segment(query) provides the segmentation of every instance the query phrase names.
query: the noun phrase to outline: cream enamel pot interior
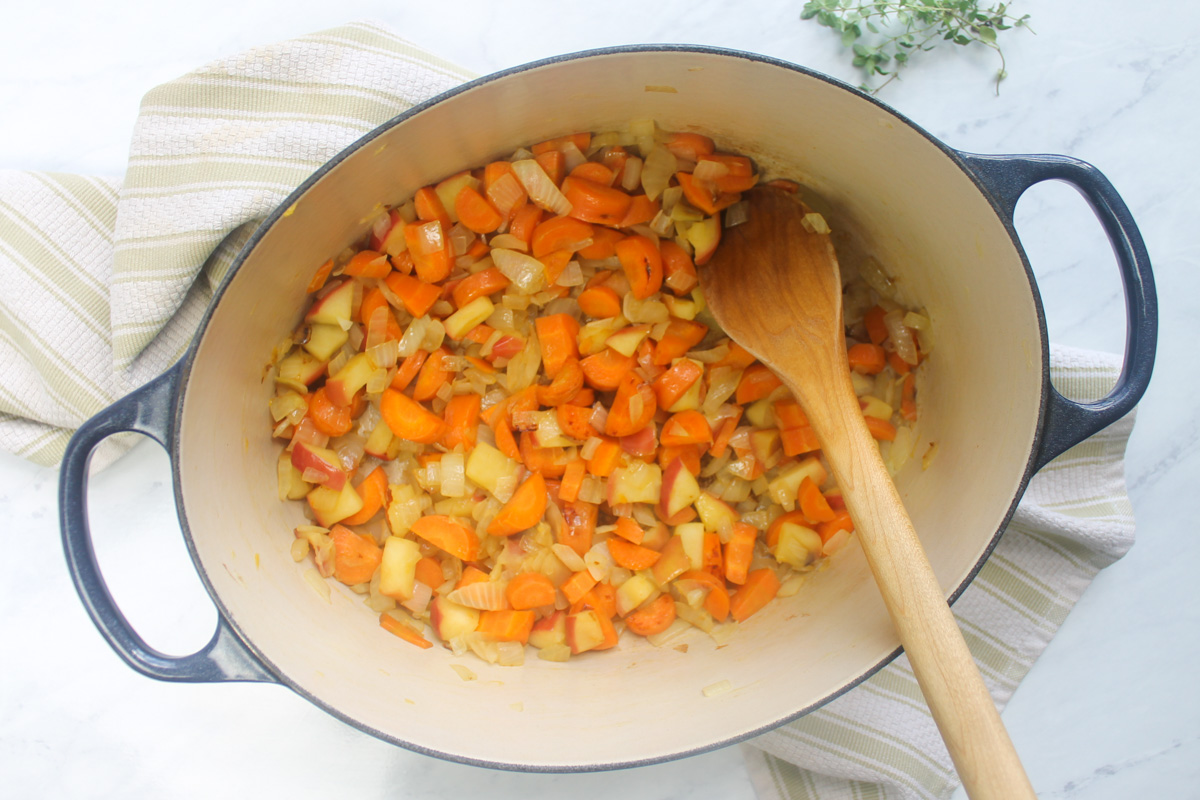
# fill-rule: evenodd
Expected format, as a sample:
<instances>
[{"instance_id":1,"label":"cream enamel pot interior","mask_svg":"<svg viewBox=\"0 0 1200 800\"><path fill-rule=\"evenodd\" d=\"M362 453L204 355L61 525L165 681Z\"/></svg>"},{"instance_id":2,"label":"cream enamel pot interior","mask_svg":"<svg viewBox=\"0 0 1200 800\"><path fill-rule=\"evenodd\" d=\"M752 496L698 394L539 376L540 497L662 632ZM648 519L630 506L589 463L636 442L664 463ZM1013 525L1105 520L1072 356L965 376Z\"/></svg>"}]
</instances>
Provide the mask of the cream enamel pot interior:
<instances>
[{"instance_id":1,"label":"cream enamel pot interior","mask_svg":"<svg viewBox=\"0 0 1200 800\"><path fill-rule=\"evenodd\" d=\"M1033 472L1055 455L1129 411L1146 388L1155 348L1156 308L1148 257L1126 208L1103 176L1084 163L1061 157L972 156L950 149L883 105L831 79L782 62L743 53L688 47L636 47L590 52L541 62L468 83L379 127L318 171L273 214L248 243L218 292L186 357L170 371L88 422L76 435L64 460L60 492L64 547L80 595L100 630L132 668L165 681L277 681L362 731L420 752L478 765L533 771L591 770L658 762L749 738L818 707L866 678L898 654L898 642L858 546L844 549L795 596L776 603L744 625L730 645L719 649L698 631L685 653L625 637L618 649L556 664L530 657L523 668L491 667L470 656L461 659L479 678L465 683L452 668L449 651L414 649L384 632L356 595L336 587L330 604L306 583L288 551L301 509L276 499L276 443L270 438L265 407L274 390L266 369L273 347L297 322L308 280L319 263L362 235L377 203L399 202L423 185L541 139L572 131L613 129L637 118L654 118L664 129L704 131L723 147L754 156L760 165L809 185L832 204L834 224L848 223L932 318L938 336L921 390L921 442L938 442L938 453L925 471L915 458L896 481L948 599L958 597L991 550ZM202 652L175 659L149 649L113 604L92 555L84 504L88 458L103 437L130 429L160 441L172 458L178 514L196 567L220 612L217 633ZM1065 179L1081 189L1109 233L1124 280L1130 319L1125 375L1109 399L1089 407L1066 402L1049 386L1046 330L1035 282L1010 221L1022 190L1046 179ZM727 679L733 690L709 699L701 689Z\"/></svg>"}]
</instances>

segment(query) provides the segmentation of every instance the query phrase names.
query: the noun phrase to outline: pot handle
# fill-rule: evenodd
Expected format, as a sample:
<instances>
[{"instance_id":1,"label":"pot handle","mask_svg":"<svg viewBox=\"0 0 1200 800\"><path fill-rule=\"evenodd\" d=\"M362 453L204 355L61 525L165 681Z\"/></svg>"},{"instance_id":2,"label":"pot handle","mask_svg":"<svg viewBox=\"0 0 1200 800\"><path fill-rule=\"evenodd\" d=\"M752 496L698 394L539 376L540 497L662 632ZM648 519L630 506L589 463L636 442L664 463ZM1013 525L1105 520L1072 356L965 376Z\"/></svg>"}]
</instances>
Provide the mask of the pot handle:
<instances>
[{"instance_id":1,"label":"pot handle","mask_svg":"<svg viewBox=\"0 0 1200 800\"><path fill-rule=\"evenodd\" d=\"M1118 420L1135 407L1148 386L1155 358L1158 318L1156 294L1149 255L1128 207L1107 178L1090 163L1062 155L983 155L958 152L967 167L993 199L1005 220L1012 222L1017 201L1028 188L1046 180L1061 180L1071 185L1084 196L1104 228L1116 256L1125 292L1127 330L1123 369L1110 395L1093 403L1079 403L1064 398L1053 386L1049 386L1045 422L1034 464L1035 471L1066 450Z\"/></svg>"},{"instance_id":2,"label":"pot handle","mask_svg":"<svg viewBox=\"0 0 1200 800\"><path fill-rule=\"evenodd\" d=\"M101 575L92 544L86 506L88 467L93 451L108 436L122 432L137 432L152 438L170 452L171 414L182 371L182 362L154 380L125 397L84 423L69 441L61 466L59 488L60 525L68 569L81 599L98 630L123 660L138 672L160 680L184 682L278 681L255 657L220 615L214 637L198 652L184 656L169 656L153 649L133 630L114 602Z\"/></svg>"}]
</instances>

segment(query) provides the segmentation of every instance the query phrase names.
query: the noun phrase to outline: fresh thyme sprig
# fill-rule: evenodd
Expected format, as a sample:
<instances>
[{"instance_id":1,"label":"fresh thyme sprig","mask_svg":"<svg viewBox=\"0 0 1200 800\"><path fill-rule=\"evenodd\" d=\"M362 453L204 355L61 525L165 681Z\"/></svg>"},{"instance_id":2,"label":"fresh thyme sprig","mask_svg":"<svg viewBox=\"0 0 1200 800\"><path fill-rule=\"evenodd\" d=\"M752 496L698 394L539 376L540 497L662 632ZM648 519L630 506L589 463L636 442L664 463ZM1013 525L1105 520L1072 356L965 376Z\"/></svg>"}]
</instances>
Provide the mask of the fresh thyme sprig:
<instances>
[{"instance_id":1,"label":"fresh thyme sprig","mask_svg":"<svg viewBox=\"0 0 1200 800\"><path fill-rule=\"evenodd\" d=\"M931 50L939 43L945 41L962 46L978 43L993 49L1001 61L996 76L996 92L1007 73L1003 51L996 41L999 32L1019 27L1029 29L1029 15L1016 16L1010 13L1006 2L980 8L978 0L807 0L800 19L812 19L840 34L843 46L853 50L853 65L864 70L866 79L860 88L874 94L895 79L916 53ZM883 83L873 87L868 83L874 76L887 76Z\"/></svg>"}]
</instances>

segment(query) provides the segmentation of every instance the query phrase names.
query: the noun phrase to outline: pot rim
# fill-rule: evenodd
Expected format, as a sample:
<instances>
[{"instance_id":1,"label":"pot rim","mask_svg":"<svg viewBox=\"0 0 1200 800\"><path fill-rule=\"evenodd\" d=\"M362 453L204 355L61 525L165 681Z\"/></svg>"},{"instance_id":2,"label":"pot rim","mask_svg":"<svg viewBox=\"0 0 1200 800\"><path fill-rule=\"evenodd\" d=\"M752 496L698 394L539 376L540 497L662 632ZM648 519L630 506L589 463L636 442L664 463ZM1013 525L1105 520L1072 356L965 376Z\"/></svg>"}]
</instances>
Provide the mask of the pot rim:
<instances>
[{"instance_id":1,"label":"pot rim","mask_svg":"<svg viewBox=\"0 0 1200 800\"><path fill-rule=\"evenodd\" d=\"M349 157L401 123L460 94L521 73L577 60L635 53L692 53L753 61L794 72L845 91L885 112L933 145L972 182L1004 226L1025 272L1037 317L1042 379L1036 427L1028 456L1013 500L974 566L946 598L951 606L977 576L1007 527L1034 473L1044 434L1050 389L1048 333L1044 309L1033 271L1010 216L958 152L895 109L843 81L807 67L770 56L723 47L685 44L634 44L583 50L541 59L480 76L415 105L379 125L341 150L309 176L265 217L235 257L212 296L188 348L178 364L178 383L171 412L169 447L178 517L186 546L199 575L221 618L274 679L327 713L361 731L411 751L457 763L500 770L539 773L578 773L648 766L707 753L760 736L828 704L870 678L902 654L901 646L823 699L754 730L674 754L612 763L529 765L477 759L418 745L367 725L297 685L244 633L212 584L197 551L184 509L179 448L185 396L199 345L217 307L236 274L264 236L308 190Z\"/></svg>"}]
</instances>

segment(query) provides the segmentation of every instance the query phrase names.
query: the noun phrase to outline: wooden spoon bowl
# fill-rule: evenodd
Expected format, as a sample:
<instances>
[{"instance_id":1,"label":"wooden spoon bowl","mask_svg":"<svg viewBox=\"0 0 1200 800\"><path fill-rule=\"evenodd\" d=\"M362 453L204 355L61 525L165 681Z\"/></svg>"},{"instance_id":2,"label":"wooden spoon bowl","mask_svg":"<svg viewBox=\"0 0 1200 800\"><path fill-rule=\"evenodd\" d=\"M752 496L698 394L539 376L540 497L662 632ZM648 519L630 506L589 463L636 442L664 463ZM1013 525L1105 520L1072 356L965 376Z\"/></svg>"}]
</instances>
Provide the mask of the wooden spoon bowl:
<instances>
[{"instance_id":1,"label":"wooden spoon bowl","mask_svg":"<svg viewBox=\"0 0 1200 800\"><path fill-rule=\"evenodd\" d=\"M779 376L804 408L855 523L855 531L917 679L969 797L1008 800L1035 795L991 697L974 662L863 416L852 386L846 353L840 270L824 221L785 190L765 186L749 192L749 221L727 230L713 258L700 272L708 306L726 333Z\"/></svg>"}]
</instances>

